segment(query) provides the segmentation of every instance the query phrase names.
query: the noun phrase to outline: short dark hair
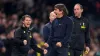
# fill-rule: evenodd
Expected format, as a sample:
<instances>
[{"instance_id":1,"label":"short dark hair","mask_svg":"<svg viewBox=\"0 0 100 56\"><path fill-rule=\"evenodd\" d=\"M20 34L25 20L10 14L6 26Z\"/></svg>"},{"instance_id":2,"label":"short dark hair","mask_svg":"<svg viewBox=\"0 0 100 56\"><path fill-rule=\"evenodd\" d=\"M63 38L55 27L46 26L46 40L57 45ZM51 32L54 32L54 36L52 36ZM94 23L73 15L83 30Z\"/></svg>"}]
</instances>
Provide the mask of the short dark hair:
<instances>
[{"instance_id":1,"label":"short dark hair","mask_svg":"<svg viewBox=\"0 0 100 56\"><path fill-rule=\"evenodd\" d=\"M83 6L79 3L78 3L74 5L79 5L81 10L82 8L83 10Z\"/></svg>"},{"instance_id":2,"label":"short dark hair","mask_svg":"<svg viewBox=\"0 0 100 56\"><path fill-rule=\"evenodd\" d=\"M61 12L62 10L64 15L68 15L68 10L64 4L57 4L53 7L59 9Z\"/></svg>"},{"instance_id":3,"label":"short dark hair","mask_svg":"<svg viewBox=\"0 0 100 56\"><path fill-rule=\"evenodd\" d=\"M24 21L26 17L28 17L32 19L33 18L29 15L25 15L23 16L22 16L21 20Z\"/></svg>"}]
</instances>

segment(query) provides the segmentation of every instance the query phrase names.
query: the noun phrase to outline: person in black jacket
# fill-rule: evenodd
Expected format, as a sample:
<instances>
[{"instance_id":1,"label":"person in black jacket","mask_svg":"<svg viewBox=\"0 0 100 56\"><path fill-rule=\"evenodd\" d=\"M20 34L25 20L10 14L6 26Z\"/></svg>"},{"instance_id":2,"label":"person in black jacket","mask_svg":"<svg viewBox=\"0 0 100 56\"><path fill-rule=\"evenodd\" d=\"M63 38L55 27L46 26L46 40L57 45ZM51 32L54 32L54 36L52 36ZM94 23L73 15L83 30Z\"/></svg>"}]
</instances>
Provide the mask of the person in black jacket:
<instances>
[{"instance_id":1,"label":"person in black jacket","mask_svg":"<svg viewBox=\"0 0 100 56\"><path fill-rule=\"evenodd\" d=\"M72 20L67 16L68 12L68 11L65 5L63 4L56 4L54 7L54 12L56 13L57 17L52 23L50 37L47 43L49 44L51 48L50 52L50 56L68 56L68 43L69 43L72 31L72 26L73 28L72 24L73 26Z\"/></svg>"},{"instance_id":2,"label":"person in black jacket","mask_svg":"<svg viewBox=\"0 0 100 56\"><path fill-rule=\"evenodd\" d=\"M12 52L12 50L14 46L15 45L20 44L18 45L24 46L24 42L18 41L18 40L14 38L14 29L10 29L12 30L8 30L6 34L6 39L4 39L2 40L6 49L6 53L5 51L4 56L11 56Z\"/></svg>"},{"instance_id":3,"label":"person in black jacket","mask_svg":"<svg viewBox=\"0 0 100 56\"><path fill-rule=\"evenodd\" d=\"M16 45L16 50L15 55L18 56L27 56L28 55L28 51L31 49L33 49L35 51L42 53L47 53L45 52L46 50L45 48L44 50L37 47L35 41L32 36L32 31L30 30L30 26L32 22L32 18L28 15L24 15L22 18L22 26L15 30L14 37L18 40L22 42L24 42L25 45L24 46Z\"/></svg>"},{"instance_id":4,"label":"person in black jacket","mask_svg":"<svg viewBox=\"0 0 100 56\"><path fill-rule=\"evenodd\" d=\"M73 26L73 31L71 39L70 47L71 51L70 49L71 55L72 56L82 56L83 55L84 45L86 50L84 51L87 53L88 53L90 49L89 46L90 48L90 43L89 30L89 24L88 20L84 17L82 16L83 8L81 4L75 4L74 9L74 16L69 17L73 20L74 28Z\"/></svg>"}]
</instances>

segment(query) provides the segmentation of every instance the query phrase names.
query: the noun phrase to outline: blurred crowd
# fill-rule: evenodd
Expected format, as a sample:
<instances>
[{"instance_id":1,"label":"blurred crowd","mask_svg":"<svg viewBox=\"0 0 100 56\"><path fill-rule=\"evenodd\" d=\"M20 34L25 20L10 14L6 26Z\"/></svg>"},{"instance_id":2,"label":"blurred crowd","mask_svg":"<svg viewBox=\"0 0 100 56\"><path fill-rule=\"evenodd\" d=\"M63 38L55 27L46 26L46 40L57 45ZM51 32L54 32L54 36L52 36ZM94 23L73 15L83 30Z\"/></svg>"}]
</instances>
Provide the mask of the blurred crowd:
<instances>
[{"instance_id":1,"label":"blurred crowd","mask_svg":"<svg viewBox=\"0 0 100 56\"><path fill-rule=\"evenodd\" d=\"M75 3L79 3L83 5L84 9L84 13L83 13L85 17L87 17L89 19L91 26L90 24L90 29L91 45L91 52L90 50L89 54L85 55L84 53L84 56L99 56L100 54L100 22L99 24L100 20L100 1L98 0L0 0L0 39L6 39L10 37L14 38L14 32L16 28L19 28L17 27L21 25L21 24L20 20L23 15L27 14L31 16L33 20L33 24L32 26L36 28L34 31L35 32L39 32L37 33L44 34L42 33L43 29L42 31L44 25L49 21L49 14L53 9L54 4L59 3L64 3L68 9L69 11L69 16L72 16L73 14L73 7Z\"/></svg>"}]
</instances>

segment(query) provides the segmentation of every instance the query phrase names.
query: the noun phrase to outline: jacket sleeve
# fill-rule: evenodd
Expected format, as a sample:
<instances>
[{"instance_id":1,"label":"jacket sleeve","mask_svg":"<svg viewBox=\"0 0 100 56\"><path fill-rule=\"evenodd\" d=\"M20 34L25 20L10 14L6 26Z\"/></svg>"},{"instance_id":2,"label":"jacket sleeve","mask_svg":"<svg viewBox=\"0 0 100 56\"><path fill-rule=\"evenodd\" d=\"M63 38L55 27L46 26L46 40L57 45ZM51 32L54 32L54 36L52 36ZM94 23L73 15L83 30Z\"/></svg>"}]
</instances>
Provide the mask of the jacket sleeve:
<instances>
[{"instance_id":1,"label":"jacket sleeve","mask_svg":"<svg viewBox=\"0 0 100 56\"><path fill-rule=\"evenodd\" d=\"M0 48L4 47L4 43L0 40Z\"/></svg>"},{"instance_id":2,"label":"jacket sleeve","mask_svg":"<svg viewBox=\"0 0 100 56\"><path fill-rule=\"evenodd\" d=\"M4 43L0 40L0 54L2 51L3 46L4 48Z\"/></svg>"},{"instance_id":3,"label":"jacket sleeve","mask_svg":"<svg viewBox=\"0 0 100 56\"><path fill-rule=\"evenodd\" d=\"M34 39L32 38L31 37L30 44L31 48L37 52L42 53L43 55L43 50L37 47L37 46Z\"/></svg>"},{"instance_id":4,"label":"jacket sleeve","mask_svg":"<svg viewBox=\"0 0 100 56\"><path fill-rule=\"evenodd\" d=\"M86 46L90 47L90 37L89 26L89 22L87 22L87 24L85 34L85 42Z\"/></svg>"},{"instance_id":5,"label":"jacket sleeve","mask_svg":"<svg viewBox=\"0 0 100 56\"><path fill-rule=\"evenodd\" d=\"M49 37L49 33L48 35L49 31L49 30L47 26L44 26L43 30L43 34L45 42L47 42L47 41Z\"/></svg>"},{"instance_id":6,"label":"jacket sleeve","mask_svg":"<svg viewBox=\"0 0 100 56\"><path fill-rule=\"evenodd\" d=\"M50 35L47 42L50 46L51 44L54 32L53 25L55 20L51 23L50 34Z\"/></svg>"},{"instance_id":7,"label":"jacket sleeve","mask_svg":"<svg viewBox=\"0 0 100 56\"><path fill-rule=\"evenodd\" d=\"M19 29L14 32L14 37L13 42L19 45L24 45L23 41L21 39L20 41L21 35L21 31Z\"/></svg>"},{"instance_id":8,"label":"jacket sleeve","mask_svg":"<svg viewBox=\"0 0 100 56\"><path fill-rule=\"evenodd\" d=\"M70 43L72 33L73 25L73 21L69 18L68 18L66 26L66 34L63 40L61 41L62 45L62 46L67 45L68 45L69 41Z\"/></svg>"},{"instance_id":9,"label":"jacket sleeve","mask_svg":"<svg viewBox=\"0 0 100 56\"><path fill-rule=\"evenodd\" d=\"M12 41L13 39L13 43L21 46L25 46L24 45L23 41L19 40L20 39L13 38Z\"/></svg>"}]
</instances>

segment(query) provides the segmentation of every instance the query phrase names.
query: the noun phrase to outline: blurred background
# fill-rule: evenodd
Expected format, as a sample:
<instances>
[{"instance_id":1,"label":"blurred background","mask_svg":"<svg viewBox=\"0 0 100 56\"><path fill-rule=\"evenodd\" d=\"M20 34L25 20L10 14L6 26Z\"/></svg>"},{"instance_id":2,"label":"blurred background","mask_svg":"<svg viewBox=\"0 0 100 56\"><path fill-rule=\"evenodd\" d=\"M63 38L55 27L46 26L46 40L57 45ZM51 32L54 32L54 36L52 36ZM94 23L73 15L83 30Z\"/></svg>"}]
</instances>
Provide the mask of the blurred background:
<instances>
[{"instance_id":1,"label":"blurred background","mask_svg":"<svg viewBox=\"0 0 100 56\"><path fill-rule=\"evenodd\" d=\"M42 34L42 30L44 25L49 21L49 14L52 10L53 12L53 6L58 3L62 3L66 5L66 6L69 11L69 15L67 16L72 16L73 14L73 8L76 3L79 3L83 5L84 11L83 15L89 20L90 24L90 30L91 46L91 50L87 56L95 56L100 55L100 0L0 0L0 38L5 39L6 39L8 32L12 34L9 35L13 37L14 31L19 25L20 27L20 20L22 16L27 14L31 16L33 20L33 26L37 28L37 30L36 31ZM85 54L84 56L86 56Z\"/></svg>"}]
</instances>

